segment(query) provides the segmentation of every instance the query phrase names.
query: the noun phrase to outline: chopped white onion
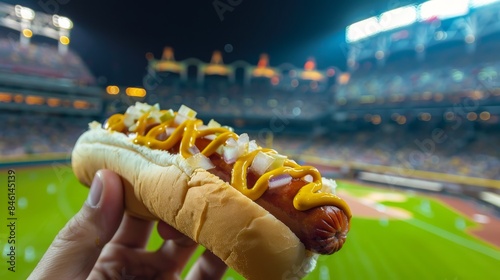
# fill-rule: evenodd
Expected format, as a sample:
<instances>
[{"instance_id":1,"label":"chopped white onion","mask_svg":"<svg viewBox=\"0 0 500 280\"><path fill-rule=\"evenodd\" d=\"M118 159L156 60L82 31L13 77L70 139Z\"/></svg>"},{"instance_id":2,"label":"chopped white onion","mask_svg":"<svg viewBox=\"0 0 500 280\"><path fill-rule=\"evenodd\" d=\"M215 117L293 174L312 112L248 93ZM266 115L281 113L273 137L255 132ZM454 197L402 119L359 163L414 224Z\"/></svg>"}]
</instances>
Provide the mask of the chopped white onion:
<instances>
[{"instance_id":1,"label":"chopped white onion","mask_svg":"<svg viewBox=\"0 0 500 280\"><path fill-rule=\"evenodd\" d=\"M240 135L237 141L238 144L241 145L245 145L249 143L249 137L247 133L244 133Z\"/></svg>"},{"instance_id":2,"label":"chopped white onion","mask_svg":"<svg viewBox=\"0 0 500 280\"><path fill-rule=\"evenodd\" d=\"M258 149L259 148L255 140L251 140L248 145L248 151L249 153L254 151Z\"/></svg>"},{"instance_id":3,"label":"chopped white onion","mask_svg":"<svg viewBox=\"0 0 500 280\"><path fill-rule=\"evenodd\" d=\"M154 123L161 123L160 116L161 118L162 114L160 111L151 111L149 114L149 118L152 118L154 121Z\"/></svg>"},{"instance_id":4,"label":"chopped white onion","mask_svg":"<svg viewBox=\"0 0 500 280\"><path fill-rule=\"evenodd\" d=\"M239 150L238 146L223 146L222 150L224 161L229 164L233 163L238 159L239 155L238 156Z\"/></svg>"},{"instance_id":5,"label":"chopped white onion","mask_svg":"<svg viewBox=\"0 0 500 280\"><path fill-rule=\"evenodd\" d=\"M287 185L291 182L292 178L292 176L288 174L283 174L281 175L273 176L269 181L269 188L274 188L283 186Z\"/></svg>"},{"instance_id":6,"label":"chopped white onion","mask_svg":"<svg viewBox=\"0 0 500 280\"><path fill-rule=\"evenodd\" d=\"M196 155L196 154L200 153L200 151L196 145L194 145L190 147L189 146L188 150L192 155Z\"/></svg>"},{"instance_id":7,"label":"chopped white onion","mask_svg":"<svg viewBox=\"0 0 500 280\"><path fill-rule=\"evenodd\" d=\"M311 181L312 183L313 179L312 175L308 174L307 175L303 177L303 180L310 183Z\"/></svg>"},{"instance_id":8,"label":"chopped white onion","mask_svg":"<svg viewBox=\"0 0 500 280\"><path fill-rule=\"evenodd\" d=\"M168 127L167 126L166 131L167 136L168 136L172 135L176 128L172 127Z\"/></svg>"},{"instance_id":9,"label":"chopped white onion","mask_svg":"<svg viewBox=\"0 0 500 280\"><path fill-rule=\"evenodd\" d=\"M209 170L215 168L215 167L209 158L202 154L202 153L198 153L186 159L187 163L193 167L194 168L203 168L201 169Z\"/></svg>"},{"instance_id":10,"label":"chopped white onion","mask_svg":"<svg viewBox=\"0 0 500 280\"><path fill-rule=\"evenodd\" d=\"M132 114L127 114L126 112L124 119L124 123L129 129L135 123L138 118L139 120L140 115Z\"/></svg>"},{"instance_id":11,"label":"chopped white onion","mask_svg":"<svg viewBox=\"0 0 500 280\"><path fill-rule=\"evenodd\" d=\"M177 114L175 117L174 122L176 125L180 125L181 124L185 121L188 120L188 117L185 116L180 114Z\"/></svg>"},{"instance_id":12,"label":"chopped white onion","mask_svg":"<svg viewBox=\"0 0 500 280\"><path fill-rule=\"evenodd\" d=\"M336 194L336 189L337 185L335 180L322 177L322 191L325 192L333 194Z\"/></svg>"},{"instance_id":13,"label":"chopped white onion","mask_svg":"<svg viewBox=\"0 0 500 280\"><path fill-rule=\"evenodd\" d=\"M212 119L208 122L207 126L210 128L220 128L221 126L221 124L216 121Z\"/></svg>"},{"instance_id":14,"label":"chopped white onion","mask_svg":"<svg viewBox=\"0 0 500 280\"><path fill-rule=\"evenodd\" d=\"M269 167L270 167L274 160L274 158L262 152L258 152L254 158L250 167L250 171L251 170L257 174L260 175L264 174Z\"/></svg>"},{"instance_id":15,"label":"chopped white onion","mask_svg":"<svg viewBox=\"0 0 500 280\"><path fill-rule=\"evenodd\" d=\"M226 144L224 145L229 146L236 146L238 145L236 140L233 138L229 138L226 140Z\"/></svg>"},{"instance_id":16,"label":"chopped white onion","mask_svg":"<svg viewBox=\"0 0 500 280\"><path fill-rule=\"evenodd\" d=\"M215 140L217 136L215 134L212 134L204 136L204 138L209 140L211 141Z\"/></svg>"},{"instance_id":17,"label":"chopped white onion","mask_svg":"<svg viewBox=\"0 0 500 280\"><path fill-rule=\"evenodd\" d=\"M136 123L134 124L133 125L129 127L129 131L135 131L137 128L137 124Z\"/></svg>"},{"instance_id":18,"label":"chopped white onion","mask_svg":"<svg viewBox=\"0 0 500 280\"><path fill-rule=\"evenodd\" d=\"M270 156L274 158L274 162L272 164L269 168L271 170L279 168L283 166L285 161L287 158L286 156L278 154L270 154Z\"/></svg>"},{"instance_id":19,"label":"chopped white onion","mask_svg":"<svg viewBox=\"0 0 500 280\"><path fill-rule=\"evenodd\" d=\"M181 105L181 106L178 111L178 115L180 115L184 116L189 119L194 119L196 117L197 113L197 112L185 105Z\"/></svg>"}]
</instances>

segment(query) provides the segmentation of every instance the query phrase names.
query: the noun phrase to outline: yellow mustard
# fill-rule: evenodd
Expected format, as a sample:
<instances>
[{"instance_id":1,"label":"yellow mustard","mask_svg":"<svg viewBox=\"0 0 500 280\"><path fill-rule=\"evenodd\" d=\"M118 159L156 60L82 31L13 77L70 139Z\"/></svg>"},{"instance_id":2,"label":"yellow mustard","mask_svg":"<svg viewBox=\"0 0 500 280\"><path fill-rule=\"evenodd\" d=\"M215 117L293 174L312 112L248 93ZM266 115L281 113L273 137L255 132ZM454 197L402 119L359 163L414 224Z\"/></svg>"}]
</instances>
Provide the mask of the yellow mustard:
<instances>
[{"instance_id":1,"label":"yellow mustard","mask_svg":"<svg viewBox=\"0 0 500 280\"><path fill-rule=\"evenodd\" d=\"M307 175L312 176L312 181L301 188L294 198L293 205L298 211L304 211L317 207L331 205L340 208L350 219L352 215L349 207L346 202L339 197L331 193L321 192L322 180L320 173L316 168L309 166L302 166L290 160L285 160L284 166L275 169L265 173L260 177L252 188L247 187L247 172L256 155L260 152L269 153L276 153L273 149L259 148L238 158L234 164L231 176L231 185L243 194L253 200L257 200L267 189L269 180L274 176L288 174L293 178L302 178ZM198 119L189 119L176 126L173 123L174 119L158 124L151 123L148 112L140 117L136 124L134 143L154 149L168 150L180 143L179 152L185 159L193 155L189 148L195 145L196 139L210 135L217 135L210 143L200 152L207 157L211 155L230 138L237 140L239 135L223 127L198 129L204 123ZM105 125L106 129L117 131L124 131L126 127L124 123L125 116L121 114L115 114L109 118ZM158 136L166 132L169 127L174 128L173 132L163 141L157 140ZM155 125L146 133L146 128L151 125Z\"/></svg>"}]
</instances>

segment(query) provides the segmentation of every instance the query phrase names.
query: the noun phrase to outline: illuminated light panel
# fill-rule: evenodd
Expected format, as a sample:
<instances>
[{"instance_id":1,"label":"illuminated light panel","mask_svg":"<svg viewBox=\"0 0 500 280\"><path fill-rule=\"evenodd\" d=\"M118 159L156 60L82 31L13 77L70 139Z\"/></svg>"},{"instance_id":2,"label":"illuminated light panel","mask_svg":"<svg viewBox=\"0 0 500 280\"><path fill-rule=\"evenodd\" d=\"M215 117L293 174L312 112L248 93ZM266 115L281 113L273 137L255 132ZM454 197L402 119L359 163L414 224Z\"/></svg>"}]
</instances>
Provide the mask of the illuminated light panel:
<instances>
[{"instance_id":1,"label":"illuminated light panel","mask_svg":"<svg viewBox=\"0 0 500 280\"><path fill-rule=\"evenodd\" d=\"M33 36L33 32L29 29L23 29L22 32L23 36L27 38L31 38Z\"/></svg>"},{"instance_id":2,"label":"illuminated light panel","mask_svg":"<svg viewBox=\"0 0 500 280\"><path fill-rule=\"evenodd\" d=\"M467 119L470 121L474 121L477 120L477 114L474 112L469 112L467 115Z\"/></svg>"},{"instance_id":3,"label":"illuminated light panel","mask_svg":"<svg viewBox=\"0 0 500 280\"><path fill-rule=\"evenodd\" d=\"M500 0L470 0L470 7L474 8L488 5L500 2Z\"/></svg>"},{"instance_id":4,"label":"illuminated light panel","mask_svg":"<svg viewBox=\"0 0 500 280\"><path fill-rule=\"evenodd\" d=\"M115 95L119 93L120 91L119 87L114 85L110 85L106 87L106 92L111 95Z\"/></svg>"},{"instance_id":5,"label":"illuminated light panel","mask_svg":"<svg viewBox=\"0 0 500 280\"><path fill-rule=\"evenodd\" d=\"M385 12L381 14L379 20L379 24L382 30L386 31L413 24L417 19L417 10L415 6L411 5L412 6L407 6L398 8Z\"/></svg>"},{"instance_id":6,"label":"illuminated light panel","mask_svg":"<svg viewBox=\"0 0 500 280\"><path fill-rule=\"evenodd\" d=\"M373 115L373 117L371 119L372 124L376 125L380 124L382 120L380 115Z\"/></svg>"},{"instance_id":7,"label":"illuminated light panel","mask_svg":"<svg viewBox=\"0 0 500 280\"><path fill-rule=\"evenodd\" d=\"M48 98L47 101L48 106L53 107L57 107L61 105L61 100L58 98Z\"/></svg>"},{"instance_id":8,"label":"illuminated light panel","mask_svg":"<svg viewBox=\"0 0 500 280\"><path fill-rule=\"evenodd\" d=\"M420 115L420 119L423 121L430 121L431 119L431 115L428 113L421 113Z\"/></svg>"},{"instance_id":9,"label":"illuminated light panel","mask_svg":"<svg viewBox=\"0 0 500 280\"><path fill-rule=\"evenodd\" d=\"M68 29L72 29L73 25L73 23L69 18L57 15L53 15L52 19L53 21L53 25L60 28L70 30Z\"/></svg>"},{"instance_id":10,"label":"illuminated light panel","mask_svg":"<svg viewBox=\"0 0 500 280\"><path fill-rule=\"evenodd\" d=\"M397 123L401 125L405 124L406 122L406 117L404 116L399 116L397 119Z\"/></svg>"},{"instance_id":11,"label":"illuminated light panel","mask_svg":"<svg viewBox=\"0 0 500 280\"><path fill-rule=\"evenodd\" d=\"M15 6L15 10L16 16L17 16L23 19L28 20L33 20L35 17L35 13L32 9L18 5Z\"/></svg>"},{"instance_id":12,"label":"illuminated light panel","mask_svg":"<svg viewBox=\"0 0 500 280\"><path fill-rule=\"evenodd\" d=\"M377 17L370 17L370 18L354 23L348 26L346 30L346 40L349 44L349 42L355 42L374 35L382 31L382 29L378 21Z\"/></svg>"},{"instance_id":13,"label":"illuminated light panel","mask_svg":"<svg viewBox=\"0 0 500 280\"><path fill-rule=\"evenodd\" d=\"M13 98L11 94L9 93L0 92L0 102L4 102L8 103L12 101Z\"/></svg>"},{"instance_id":14,"label":"illuminated light panel","mask_svg":"<svg viewBox=\"0 0 500 280\"><path fill-rule=\"evenodd\" d=\"M29 105L41 105L46 102L44 98L39 96L30 95L25 98L25 103Z\"/></svg>"},{"instance_id":15,"label":"illuminated light panel","mask_svg":"<svg viewBox=\"0 0 500 280\"><path fill-rule=\"evenodd\" d=\"M66 36L61 36L59 40L61 44L66 45L68 45L70 43L70 39Z\"/></svg>"},{"instance_id":16,"label":"illuminated light panel","mask_svg":"<svg viewBox=\"0 0 500 280\"><path fill-rule=\"evenodd\" d=\"M479 116L481 120L485 121L489 120L491 116L489 112L485 111L484 111L482 112L481 112Z\"/></svg>"},{"instance_id":17,"label":"illuminated light panel","mask_svg":"<svg viewBox=\"0 0 500 280\"><path fill-rule=\"evenodd\" d=\"M14 101L17 103L22 103L24 100L24 96L20 94L16 94L14 97Z\"/></svg>"},{"instance_id":18,"label":"illuminated light panel","mask_svg":"<svg viewBox=\"0 0 500 280\"><path fill-rule=\"evenodd\" d=\"M451 121L455 119L455 114L452 112L446 112L445 114L445 118L447 121Z\"/></svg>"},{"instance_id":19,"label":"illuminated light panel","mask_svg":"<svg viewBox=\"0 0 500 280\"><path fill-rule=\"evenodd\" d=\"M73 107L77 109L87 109L91 106L90 105L87 101L81 100L75 100L73 103Z\"/></svg>"},{"instance_id":20,"label":"illuminated light panel","mask_svg":"<svg viewBox=\"0 0 500 280\"><path fill-rule=\"evenodd\" d=\"M142 97L146 96L146 90L142 88L131 87L127 87L129 88L126 88L126 94L129 96L138 97Z\"/></svg>"},{"instance_id":21,"label":"illuminated light panel","mask_svg":"<svg viewBox=\"0 0 500 280\"><path fill-rule=\"evenodd\" d=\"M421 21L430 20L435 18L442 19L446 19L465 15L469 13L469 0L435 0L429 1L423 3L418 6L419 14L419 18Z\"/></svg>"}]
</instances>

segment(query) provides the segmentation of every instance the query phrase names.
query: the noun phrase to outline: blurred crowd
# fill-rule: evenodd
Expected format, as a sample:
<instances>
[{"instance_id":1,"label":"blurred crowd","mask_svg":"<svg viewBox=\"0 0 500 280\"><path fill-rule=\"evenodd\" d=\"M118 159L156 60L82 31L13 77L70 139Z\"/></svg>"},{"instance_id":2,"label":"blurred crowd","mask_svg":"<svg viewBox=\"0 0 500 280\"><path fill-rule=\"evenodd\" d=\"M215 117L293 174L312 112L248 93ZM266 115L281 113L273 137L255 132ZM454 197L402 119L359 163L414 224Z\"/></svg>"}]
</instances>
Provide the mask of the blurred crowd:
<instances>
[{"instance_id":1,"label":"blurred crowd","mask_svg":"<svg viewBox=\"0 0 500 280\"><path fill-rule=\"evenodd\" d=\"M410 170L419 170L467 176L500 180L500 150L495 148L500 142L500 131L458 131L450 127L443 128L407 130L399 129L380 129L372 130L368 129L348 132L337 132L325 136L314 138L291 136L278 136L274 138L274 147L278 150L282 150L293 155L305 155L344 162L347 166L352 163L398 167Z\"/></svg>"},{"instance_id":2,"label":"blurred crowd","mask_svg":"<svg viewBox=\"0 0 500 280\"><path fill-rule=\"evenodd\" d=\"M159 103L162 108L171 108L175 110L183 104L192 108L204 115L219 116L228 116L236 118L267 118L278 117L308 120L314 120L329 113L333 102L333 93L323 89L316 90L307 84L300 84L292 88L279 88L272 86L268 79L262 80L253 80L250 85L244 86L237 83L229 83L227 77L206 77L204 84L201 86L194 81L182 84L173 78L171 83L166 82L151 89L148 94L145 101L151 104ZM125 102L118 111L127 107L129 103ZM115 99L114 105L118 105Z\"/></svg>"},{"instance_id":3,"label":"blurred crowd","mask_svg":"<svg viewBox=\"0 0 500 280\"><path fill-rule=\"evenodd\" d=\"M394 166L409 169L422 170L500 180L500 150L495 148L500 142L500 133L498 129L490 131L480 130L457 129L451 125L440 128L434 128L402 129L398 127L393 127L362 129L355 131L333 132L323 136L312 136L308 134L296 134L289 136L282 134L277 134L271 139L265 134L254 133L253 137L262 145L266 145L266 140L271 140L274 148L283 153L294 155L310 155L322 158L343 161L347 163L359 163L388 166ZM74 144L81 133L87 129L89 123L93 119L78 117L58 117L40 114L31 114L17 115L0 113L0 120L5 126L0 132L0 156L9 158L32 154L51 153L70 153Z\"/></svg>"},{"instance_id":4,"label":"blurred crowd","mask_svg":"<svg viewBox=\"0 0 500 280\"><path fill-rule=\"evenodd\" d=\"M65 54L60 54L56 46L45 44L30 44L24 47L20 45L19 41L9 38L0 38L0 71L12 74L18 74L38 76L49 78L67 79L72 81L76 84L81 85L95 84L95 79L85 64L77 54L70 50Z\"/></svg>"},{"instance_id":5,"label":"blurred crowd","mask_svg":"<svg viewBox=\"0 0 500 280\"><path fill-rule=\"evenodd\" d=\"M0 156L3 158L12 158L35 154L56 153L70 153L78 137L83 131L87 129L88 124L91 120L86 118L65 116L65 117L59 116L55 117L45 114L30 113L18 114L0 113L0 121L3 125L0 131Z\"/></svg>"},{"instance_id":6,"label":"blurred crowd","mask_svg":"<svg viewBox=\"0 0 500 280\"><path fill-rule=\"evenodd\" d=\"M494 101L500 101L500 57L496 51L499 46L496 41L479 44L476 50L469 53L463 44L449 46L444 49L440 46L433 50L429 50L425 58L419 59L415 53L410 54L406 53L396 54L381 65L374 59L361 62L358 69L352 73L349 82L339 87L337 100L341 99L340 105L352 105L380 103L397 103L402 104L409 103L413 106L420 104L458 103L461 98L470 98L475 100ZM367 95L373 97L367 99Z\"/></svg>"}]
</instances>

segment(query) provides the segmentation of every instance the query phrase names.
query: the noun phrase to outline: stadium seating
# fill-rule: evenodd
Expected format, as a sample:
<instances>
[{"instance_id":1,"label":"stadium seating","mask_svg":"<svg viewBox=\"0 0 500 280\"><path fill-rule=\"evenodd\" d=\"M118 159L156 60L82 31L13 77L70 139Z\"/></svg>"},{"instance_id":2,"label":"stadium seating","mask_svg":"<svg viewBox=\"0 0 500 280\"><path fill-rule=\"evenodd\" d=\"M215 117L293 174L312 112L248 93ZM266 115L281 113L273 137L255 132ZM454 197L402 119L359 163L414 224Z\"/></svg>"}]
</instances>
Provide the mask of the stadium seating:
<instances>
[{"instance_id":1,"label":"stadium seating","mask_svg":"<svg viewBox=\"0 0 500 280\"><path fill-rule=\"evenodd\" d=\"M42 44L38 45L33 43L26 47L22 47L18 41L5 38L0 38L0 72L41 77L55 79L64 79L72 81L76 85L95 85L95 79L81 59L78 55L70 50L67 54L61 55L58 51L56 46Z\"/></svg>"}]
</instances>

